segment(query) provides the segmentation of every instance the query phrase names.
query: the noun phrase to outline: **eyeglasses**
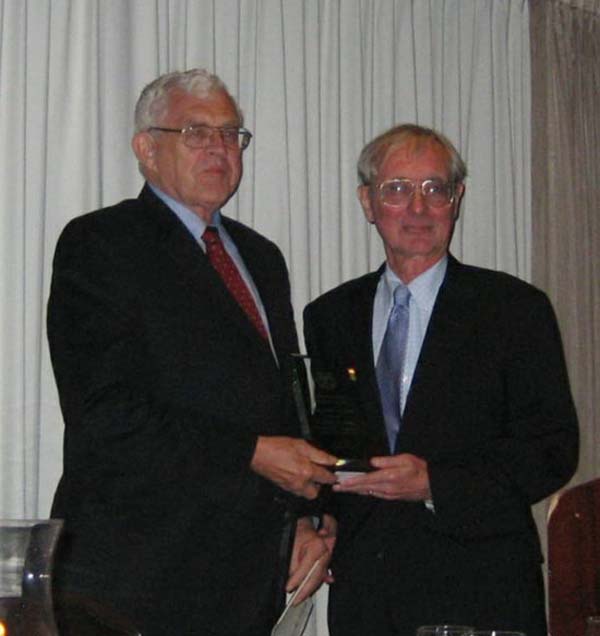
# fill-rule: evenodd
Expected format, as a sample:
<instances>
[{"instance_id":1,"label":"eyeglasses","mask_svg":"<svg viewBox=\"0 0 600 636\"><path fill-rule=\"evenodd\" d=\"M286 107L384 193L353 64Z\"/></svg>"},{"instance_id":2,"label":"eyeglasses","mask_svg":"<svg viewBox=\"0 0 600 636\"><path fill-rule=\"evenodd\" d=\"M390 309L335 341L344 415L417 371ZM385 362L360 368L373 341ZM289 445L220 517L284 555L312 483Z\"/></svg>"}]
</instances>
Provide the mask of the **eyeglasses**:
<instances>
[{"instance_id":1,"label":"eyeglasses","mask_svg":"<svg viewBox=\"0 0 600 636\"><path fill-rule=\"evenodd\" d=\"M375 186L379 197L384 204L393 207L403 208L408 206L414 198L417 188L419 188L422 196L427 205L433 207L443 207L453 202L455 193L455 184L452 182L447 182L435 179L431 179L420 182L415 182L409 179L402 178L385 181Z\"/></svg>"},{"instance_id":2,"label":"eyeglasses","mask_svg":"<svg viewBox=\"0 0 600 636\"><path fill-rule=\"evenodd\" d=\"M218 134L225 146L244 150L249 145L252 135L247 129L240 127L214 127L203 124L193 124L180 129L154 126L147 129L147 131L155 131L178 133L182 135L183 142L187 147L195 149L206 147L210 142L215 134Z\"/></svg>"}]
</instances>

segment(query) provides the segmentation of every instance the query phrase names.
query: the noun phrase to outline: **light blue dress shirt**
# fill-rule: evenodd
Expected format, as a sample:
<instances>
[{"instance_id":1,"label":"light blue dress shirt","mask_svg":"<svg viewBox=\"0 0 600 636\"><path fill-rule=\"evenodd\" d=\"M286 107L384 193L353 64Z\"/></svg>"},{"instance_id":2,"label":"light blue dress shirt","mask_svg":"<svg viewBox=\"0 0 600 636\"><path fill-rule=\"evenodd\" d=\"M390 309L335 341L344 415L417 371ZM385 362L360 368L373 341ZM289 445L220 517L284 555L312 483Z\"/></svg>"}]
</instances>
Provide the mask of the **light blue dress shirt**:
<instances>
[{"instance_id":1,"label":"light blue dress shirt","mask_svg":"<svg viewBox=\"0 0 600 636\"><path fill-rule=\"evenodd\" d=\"M412 281L408 286L411 293L409 304L409 324L408 335L401 389L401 411L403 412L435 301L447 269L447 258L446 256ZM374 363L376 366L393 303L393 291L401 281L387 264L386 269L380 278L375 295L372 328L372 338L374 357Z\"/></svg>"}]
</instances>

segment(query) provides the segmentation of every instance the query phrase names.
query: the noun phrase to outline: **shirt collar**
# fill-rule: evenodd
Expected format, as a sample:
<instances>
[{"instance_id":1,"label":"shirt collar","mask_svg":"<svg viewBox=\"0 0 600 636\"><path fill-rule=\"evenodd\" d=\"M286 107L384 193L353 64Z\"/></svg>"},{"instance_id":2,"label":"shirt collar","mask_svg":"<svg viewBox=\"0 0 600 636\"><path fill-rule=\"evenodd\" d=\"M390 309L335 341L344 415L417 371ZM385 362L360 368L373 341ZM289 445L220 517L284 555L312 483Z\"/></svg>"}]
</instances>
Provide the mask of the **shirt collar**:
<instances>
[{"instance_id":1,"label":"shirt collar","mask_svg":"<svg viewBox=\"0 0 600 636\"><path fill-rule=\"evenodd\" d=\"M437 294L446 274L448 258L445 254L440 260L424 272L411 281L408 285L412 297L420 308L430 313L437 297ZM387 263L384 274L385 288L388 302L392 303L393 292L398 284L404 284L391 269Z\"/></svg>"},{"instance_id":2,"label":"shirt collar","mask_svg":"<svg viewBox=\"0 0 600 636\"><path fill-rule=\"evenodd\" d=\"M152 183L148 183L150 188L158 198L165 203L180 220L197 241L200 241L208 224L196 214L180 202L165 193ZM220 227L222 223L221 215L220 211L216 211L213 215L211 226Z\"/></svg>"}]
</instances>

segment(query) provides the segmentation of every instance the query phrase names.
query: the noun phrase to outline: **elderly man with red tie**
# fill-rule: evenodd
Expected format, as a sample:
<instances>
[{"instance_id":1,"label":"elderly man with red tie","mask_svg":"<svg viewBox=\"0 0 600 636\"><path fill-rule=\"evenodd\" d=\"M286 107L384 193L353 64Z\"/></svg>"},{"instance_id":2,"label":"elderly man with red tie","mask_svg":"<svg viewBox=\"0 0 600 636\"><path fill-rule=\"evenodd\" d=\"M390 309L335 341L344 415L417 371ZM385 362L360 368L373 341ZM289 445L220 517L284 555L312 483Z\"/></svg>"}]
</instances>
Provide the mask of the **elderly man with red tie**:
<instances>
[{"instance_id":1,"label":"elderly man with red tie","mask_svg":"<svg viewBox=\"0 0 600 636\"><path fill-rule=\"evenodd\" d=\"M66 520L55 570L56 598L83 598L128 618L146 636L181 634L267 636L281 610L285 589L293 590L320 558L298 600L314 591L325 579L336 526L327 516L318 531L302 503L317 497L321 485L335 481L327 466L337 459L300 439L288 371L290 354L298 350L286 266L278 247L253 230L219 213L237 189L242 173L242 155L251 138L236 103L218 77L199 69L162 76L144 88L137 105L132 146L146 183L139 197L74 219L64 230L57 245L48 311L48 337L65 423L64 469L51 513Z\"/></svg>"}]
</instances>

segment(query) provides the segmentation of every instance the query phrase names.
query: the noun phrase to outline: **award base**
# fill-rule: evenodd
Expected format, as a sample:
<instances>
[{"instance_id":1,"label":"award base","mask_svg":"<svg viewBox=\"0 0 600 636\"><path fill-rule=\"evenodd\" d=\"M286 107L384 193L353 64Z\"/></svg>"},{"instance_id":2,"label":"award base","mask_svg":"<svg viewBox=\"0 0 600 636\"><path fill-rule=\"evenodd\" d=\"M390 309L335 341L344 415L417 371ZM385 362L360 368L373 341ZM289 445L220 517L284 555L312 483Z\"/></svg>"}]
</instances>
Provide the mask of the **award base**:
<instances>
[{"instance_id":1,"label":"award base","mask_svg":"<svg viewBox=\"0 0 600 636\"><path fill-rule=\"evenodd\" d=\"M368 459L353 459L348 458L344 459L338 459L334 467L335 473L365 473L375 470Z\"/></svg>"}]
</instances>

